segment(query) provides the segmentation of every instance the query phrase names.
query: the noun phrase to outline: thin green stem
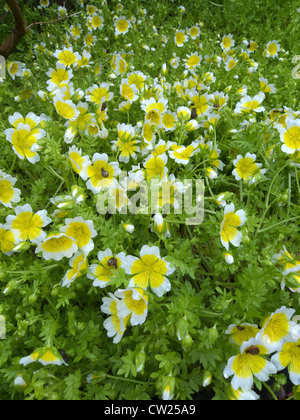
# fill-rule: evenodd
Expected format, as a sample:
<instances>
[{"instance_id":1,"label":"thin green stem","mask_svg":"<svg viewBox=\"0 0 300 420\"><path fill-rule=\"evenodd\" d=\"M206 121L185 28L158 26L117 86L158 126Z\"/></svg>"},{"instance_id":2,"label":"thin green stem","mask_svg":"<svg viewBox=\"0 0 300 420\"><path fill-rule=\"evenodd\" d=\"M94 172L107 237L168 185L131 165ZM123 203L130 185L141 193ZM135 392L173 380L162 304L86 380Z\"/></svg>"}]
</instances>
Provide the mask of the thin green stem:
<instances>
[{"instance_id":1,"label":"thin green stem","mask_svg":"<svg viewBox=\"0 0 300 420\"><path fill-rule=\"evenodd\" d=\"M290 221L296 220L300 218L300 216L295 216L297 217L291 217L293 218L286 219L273 225L263 229L259 230L258 233L266 232L267 231L271 230L276 227L280 225L288 223Z\"/></svg>"},{"instance_id":2,"label":"thin green stem","mask_svg":"<svg viewBox=\"0 0 300 420\"><path fill-rule=\"evenodd\" d=\"M262 382L262 383L266 389L267 389L274 399L274 400L278 401L278 399L272 389L264 382Z\"/></svg>"},{"instance_id":3,"label":"thin green stem","mask_svg":"<svg viewBox=\"0 0 300 420\"><path fill-rule=\"evenodd\" d=\"M254 239L255 240L257 236L260 231L260 229L263 223L267 213L272 206L277 200L278 202L278 197L276 197L272 202L265 210L262 217L260 224L255 234Z\"/></svg>"},{"instance_id":4,"label":"thin green stem","mask_svg":"<svg viewBox=\"0 0 300 420\"><path fill-rule=\"evenodd\" d=\"M295 175L297 187L299 196L300 198L300 188L299 179L298 170L296 167L295 171Z\"/></svg>"},{"instance_id":5,"label":"thin green stem","mask_svg":"<svg viewBox=\"0 0 300 420\"><path fill-rule=\"evenodd\" d=\"M14 159L12 165L9 171L9 174L12 174L14 168L17 158L16 154L14 157Z\"/></svg>"},{"instance_id":6,"label":"thin green stem","mask_svg":"<svg viewBox=\"0 0 300 420\"><path fill-rule=\"evenodd\" d=\"M118 380L132 383L145 385L145 384L149 385L149 384L151 385L151 383L147 382L136 380L120 377L115 376L111 375L107 375L107 378L115 379ZM155 384L156 383L152 383L154 386Z\"/></svg>"},{"instance_id":7,"label":"thin green stem","mask_svg":"<svg viewBox=\"0 0 300 420\"><path fill-rule=\"evenodd\" d=\"M61 176L54 170L49 166L46 166L46 169L54 175L59 179L64 182L65 182L65 179Z\"/></svg>"}]
</instances>

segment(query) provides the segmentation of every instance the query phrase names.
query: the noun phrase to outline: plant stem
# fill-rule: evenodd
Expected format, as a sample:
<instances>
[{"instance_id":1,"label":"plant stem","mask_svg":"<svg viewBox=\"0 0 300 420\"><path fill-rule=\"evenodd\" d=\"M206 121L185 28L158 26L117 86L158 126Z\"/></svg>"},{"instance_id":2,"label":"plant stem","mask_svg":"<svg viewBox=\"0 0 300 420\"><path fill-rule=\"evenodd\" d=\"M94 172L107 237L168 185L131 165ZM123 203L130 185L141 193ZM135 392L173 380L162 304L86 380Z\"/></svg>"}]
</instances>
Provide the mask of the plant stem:
<instances>
[{"instance_id":1,"label":"plant stem","mask_svg":"<svg viewBox=\"0 0 300 420\"><path fill-rule=\"evenodd\" d=\"M267 213L272 206L278 199L278 197L276 197L272 202L265 210L263 215L259 226L255 234L254 239L255 240L259 232L261 232L261 230L260 229L262 225Z\"/></svg>"},{"instance_id":2,"label":"plant stem","mask_svg":"<svg viewBox=\"0 0 300 420\"><path fill-rule=\"evenodd\" d=\"M262 383L272 396L273 396L274 400L278 401L278 399L272 389L264 382L262 382Z\"/></svg>"},{"instance_id":3,"label":"plant stem","mask_svg":"<svg viewBox=\"0 0 300 420\"><path fill-rule=\"evenodd\" d=\"M148 385L152 383L137 380L129 379L121 377L119 377L111 375L107 375L108 378L114 379L127 382L138 384L142 384L143 385L148 384ZM153 384L154 386L154 383Z\"/></svg>"},{"instance_id":4,"label":"plant stem","mask_svg":"<svg viewBox=\"0 0 300 420\"><path fill-rule=\"evenodd\" d=\"M9 171L10 176L12 174L16 161L17 157L15 154L14 159L12 165Z\"/></svg>"},{"instance_id":5,"label":"plant stem","mask_svg":"<svg viewBox=\"0 0 300 420\"><path fill-rule=\"evenodd\" d=\"M298 190L299 197L300 199L300 186L299 181L298 170L296 167L295 172L295 174L296 182Z\"/></svg>"},{"instance_id":6,"label":"plant stem","mask_svg":"<svg viewBox=\"0 0 300 420\"><path fill-rule=\"evenodd\" d=\"M259 230L258 233L266 232L267 231L273 229L273 228L278 226L282 224L285 224L290 221L295 220L300 218L300 216L295 216L297 217L291 217L293 218L286 219L273 225L263 229Z\"/></svg>"}]
</instances>

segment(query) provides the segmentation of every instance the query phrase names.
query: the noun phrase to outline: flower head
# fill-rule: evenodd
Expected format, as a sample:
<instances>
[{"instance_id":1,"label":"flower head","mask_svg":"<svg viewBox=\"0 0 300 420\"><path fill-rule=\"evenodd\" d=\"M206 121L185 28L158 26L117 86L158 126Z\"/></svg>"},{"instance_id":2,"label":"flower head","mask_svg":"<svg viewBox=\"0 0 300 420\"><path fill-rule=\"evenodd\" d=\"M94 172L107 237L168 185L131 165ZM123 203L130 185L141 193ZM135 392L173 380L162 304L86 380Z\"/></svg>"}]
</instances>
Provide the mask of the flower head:
<instances>
[{"instance_id":1,"label":"flower head","mask_svg":"<svg viewBox=\"0 0 300 420\"><path fill-rule=\"evenodd\" d=\"M7 228L1 224L0 225L0 248L1 252L8 256L11 256L15 248L17 241L13 232L9 230L5 229Z\"/></svg>"},{"instance_id":2,"label":"flower head","mask_svg":"<svg viewBox=\"0 0 300 420\"><path fill-rule=\"evenodd\" d=\"M294 340L284 343L281 349L277 353L272 356L271 361L276 367L280 371L288 367L289 376L291 381L294 385L300 386L300 338L295 338Z\"/></svg>"},{"instance_id":3,"label":"flower head","mask_svg":"<svg viewBox=\"0 0 300 420\"><path fill-rule=\"evenodd\" d=\"M65 362L57 349L53 347L44 347L34 351L31 355L25 357L20 360L20 364L26 366L29 364L34 362L38 362L45 366L50 365L55 365L59 366L63 365L63 364L67 366L67 363Z\"/></svg>"},{"instance_id":4,"label":"flower head","mask_svg":"<svg viewBox=\"0 0 300 420\"><path fill-rule=\"evenodd\" d=\"M240 354L237 355L230 358L224 371L224 375L226 379L233 375L233 378L231 384L234 390L250 391L254 382L253 378L254 376L261 381L265 382L269 379L269 375L277 373L277 370L273 363L267 360L264 356L270 354L270 350L266 345L262 345L260 341L255 338L252 338L248 341L243 343L240 350Z\"/></svg>"},{"instance_id":5,"label":"flower head","mask_svg":"<svg viewBox=\"0 0 300 420\"><path fill-rule=\"evenodd\" d=\"M277 350L281 348L283 343L293 337L294 331L298 332L297 324L291 321L290 320L295 312L295 310L287 308L284 306L277 310L264 320L262 328L259 332L256 337L264 344L265 344L273 351Z\"/></svg>"},{"instance_id":6,"label":"flower head","mask_svg":"<svg viewBox=\"0 0 300 420\"><path fill-rule=\"evenodd\" d=\"M137 288L128 288L124 290L120 289L115 292L115 296L121 299L117 304L118 313L123 319L130 315L130 322L132 326L139 325L143 324L146 319L148 311L148 297L146 293L143 289Z\"/></svg>"},{"instance_id":7,"label":"flower head","mask_svg":"<svg viewBox=\"0 0 300 420\"><path fill-rule=\"evenodd\" d=\"M236 180L242 180L246 181L250 183L255 183L259 174L262 175L267 171L265 169L261 169L262 164L256 163L256 155L248 153L244 157L240 155L233 161L235 168L232 174L235 176Z\"/></svg>"},{"instance_id":8,"label":"flower head","mask_svg":"<svg viewBox=\"0 0 300 420\"><path fill-rule=\"evenodd\" d=\"M72 237L75 241L78 247L82 253L86 255L94 249L94 245L93 238L97 237L97 233L94 228L93 221L89 220L85 220L80 216L73 219L65 219L65 226L61 227L60 231L64 233L69 237Z\"/></svg>"},{"instance_id":9,"label":"flower head","mask_svg":"<svg viewBox=\"0 0 300 420\"><path fill-rule=\"evenodd\" d=\"M72 257L69 263L71 269L67 271L62 281L62 286L70 287L71 283L75 281L78 277L82 276L84 271L88 268L88 263L86 255L79 251Z\"/></svg>"},{"instance_id":10,"label":"flower head","mask_svg":"<svg viewBox=\"0 0 300 420\"><path fill-rule=\"evenodd\" d=\"M18 180L0 170L0 203L4 205L6 207L12 208L12 203L18 203L20 200L21 190L17 188L14 188L14 186L17 181Z\"/></svg>"},{"instance_id":11,"label":"flower head","mask_svg":"<svg viewBox=\"0 0 300 420\"><path fill-rule=\"evenodd\" d=\"M39 243L46 238L46 234L42 229L51 223L51 219L47 215L47 211L43 210L36 213L33 212L32 207L28 204L22 206L16 206L15 211L16 216L9 215L6 219L6 227L14 232L15 236L19 242L29 240L34 243Z\"/></svg>"},{"instance_id":12,"label":"flower head","mask_svg":"<svg viewBox=\"0 0 300 420\"><path fill-rule=\"evenodd\" d=\"M229 251L229 242L236 247L239 246L242 240L242 233L237 229L244 225L247 220L244 210L239 210L235 213L235 207L233 203L229 204L231 205L226 205L224 209L224 216L223 220L221 224L221 241L224 247Z\"/></svg>"},{"instance_id":13,"label":"flower head","mask_svg":"<svg viewBox=\"0 0 300 420\"><path fill-rule=\"evenodd\" d=\"M121 16L115 21L114 26L115 24L115 35L126 34L129 30L131 26L131 22L126 19L126 17L122 16Z\"/></svg>"},{"instance_id":14,"label":"flower head","mask_svg":"<svg viewBox=\"0 0 300 420\"><path fill-rule=\"evenodd\" d=\"M55 261L59 261L65 257L70 258L77 252L78 248L77 244L75 239L70 237L63 233L51 233L40 243L36 249L36 253L42 252L43 258L47 260L54 259Z\"/></svg>"},{"instance_id":15,"label":"flower head","mask_svg":"<svg viewBox=\"0 0 300 420\"><path fill-rule=\"evenodd\" d=\"M119 268L123 268L124 262L126 257L124 251L116 255L108 248L105 251L99 251L98 256L99 264L93 264L89 267L89 271L87 275L88 278L93 280L93 286L103 288L108 285L110 280L114 277L115 273Z\"/></svg>"},{"instance_id":16,"label":"flower head","mask_svg":"<svg viewBox=\"0 0 300 420\"><path fill-rule=\"evenodd\" d=\"M291 155L295 153L300 151L300 119L287 118L285 127L278 125L277 127L280 134L280 139L282 143L281 150L285 153Z\"/></svg>"},{"instance_id":17,"label":"flower head","mask_svg":"<svg viewBox=\"0 0 300 420\"><path fill-rule=\"evenodd\" d=\"M130 314L123 318L119 314L117 305L120 300L111 293L109 293L110 298L104 297L103 299L103 303L100 309L106 314L111 315L104 321L103 325L107 332L108 337L114 337L113 343L117 343L120 342L127 327L127 325L130 319Z\"/></svg>"},{"instance_id":18,"label":"flower head","mask_svg":"<svg viewBox=\"0 0 300 420\"><path fill-rule=\"evenodd\" d=\"M87 174L88 178L87 184L87 188L91 190L94 194L98 194L102 189L109 188L114 182L114 178L119 175L121 171L117 162L108 162L108 158L107 154L103 154L95 153L93 157L93 161L87 168Z\"/></svg>"},{"instance_id":19,"label":"flower head","mask_svg":"<svg viewBox=\"0 0 300 420\"><path fill-rule=\"evenodd\" d=\"M254 325L246 323L242 323L244 324L234 325L230 325L225 333L225 334L229 334L232 340L237 344L241 346L245 341L247 341L251 338L255 337L256 335L259 331L258 326L254 324Z\"/></svg>"},{"instance_id":20,"label":"flower head","mask_svg":"<svg viewBox=\"0 0 300 420\"><path fill-rule=\"evenodd\" d=\"M140 258L128 256L124 267L127 274L133 275L128 287L139 287L143 289L151 288L156 295L160 297L171 289L171 284L167 277L175 271L166 260L165 258L161 258L159 248L155 246L151 247L147 246L143 246L140 252Z\"/></svg>"}]
</instances>

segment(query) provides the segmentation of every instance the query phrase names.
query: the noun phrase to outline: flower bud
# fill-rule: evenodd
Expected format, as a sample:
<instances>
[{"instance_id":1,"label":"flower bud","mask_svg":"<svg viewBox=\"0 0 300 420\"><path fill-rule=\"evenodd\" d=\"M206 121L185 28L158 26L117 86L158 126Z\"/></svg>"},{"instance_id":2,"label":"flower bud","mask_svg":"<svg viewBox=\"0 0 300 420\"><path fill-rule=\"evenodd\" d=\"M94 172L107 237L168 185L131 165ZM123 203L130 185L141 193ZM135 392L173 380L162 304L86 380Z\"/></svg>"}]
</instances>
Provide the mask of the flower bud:
<instances>
[{"instance_id":1,"label":"flower bud","mask_svg":"<svg viewBox=\"0 0 300 420\"><path fill-rule=\"evenodd\" d=\"M189 328L189 324L186 318L184 317L180 319L177 325L177 336L179 341L181 341L188 333Z\"/></svg>"},{"instance_id":2,"label":"flower bud","mask_svg":"<svg viewBox=\"0 0 300 420\"><path fill-rule=\"evenodd\" d=\"M234 256L233 258L232 254L228 253L225 253L225 260L228 265L230 265L234 263Z\"/></svg>"},{"instance_id":3,"label":"flower bud","mask_svg":"<svg viewBox=\"0 0 300 420\"><path fill-rule=\"evenodd\" d=\"M205 387L209 386L212 382L212 373L210 371L206 370L207 371L204 371L203 377L203 381L202 386Z\"/></svg>"}]
</instances>

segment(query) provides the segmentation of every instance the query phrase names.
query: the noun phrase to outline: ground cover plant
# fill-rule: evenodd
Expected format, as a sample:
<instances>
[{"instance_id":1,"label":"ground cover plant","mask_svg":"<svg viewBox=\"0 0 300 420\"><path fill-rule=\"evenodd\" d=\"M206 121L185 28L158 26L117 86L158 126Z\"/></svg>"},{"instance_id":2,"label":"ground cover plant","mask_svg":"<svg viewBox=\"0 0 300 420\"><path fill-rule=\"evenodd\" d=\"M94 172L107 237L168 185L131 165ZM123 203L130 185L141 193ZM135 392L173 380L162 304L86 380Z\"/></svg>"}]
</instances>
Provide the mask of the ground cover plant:
<instances>
[{"instance_id":1,"label":"ground cover plant","mask_svg":"<svg viewBox=\"0 0 300 420\"><path fill-rule=\"evenodd\" d=\"M6 74L0 80L0 337L0 398L36 400L134 400L161 399L188 400L207 395L212 399L257 400L265 388L272 399L300 397L300 260L299 256L300 136L298 33L300 22L300 4L296 1L226 1L178 2L108 1L102 0L67 2L66 7L47 0L18 2L29 30L5 63ZM0 36L2 42L11 31L14 19L2 0ZM182 205L187 196L195 214Z\"/></svg>"}]
</instances>

